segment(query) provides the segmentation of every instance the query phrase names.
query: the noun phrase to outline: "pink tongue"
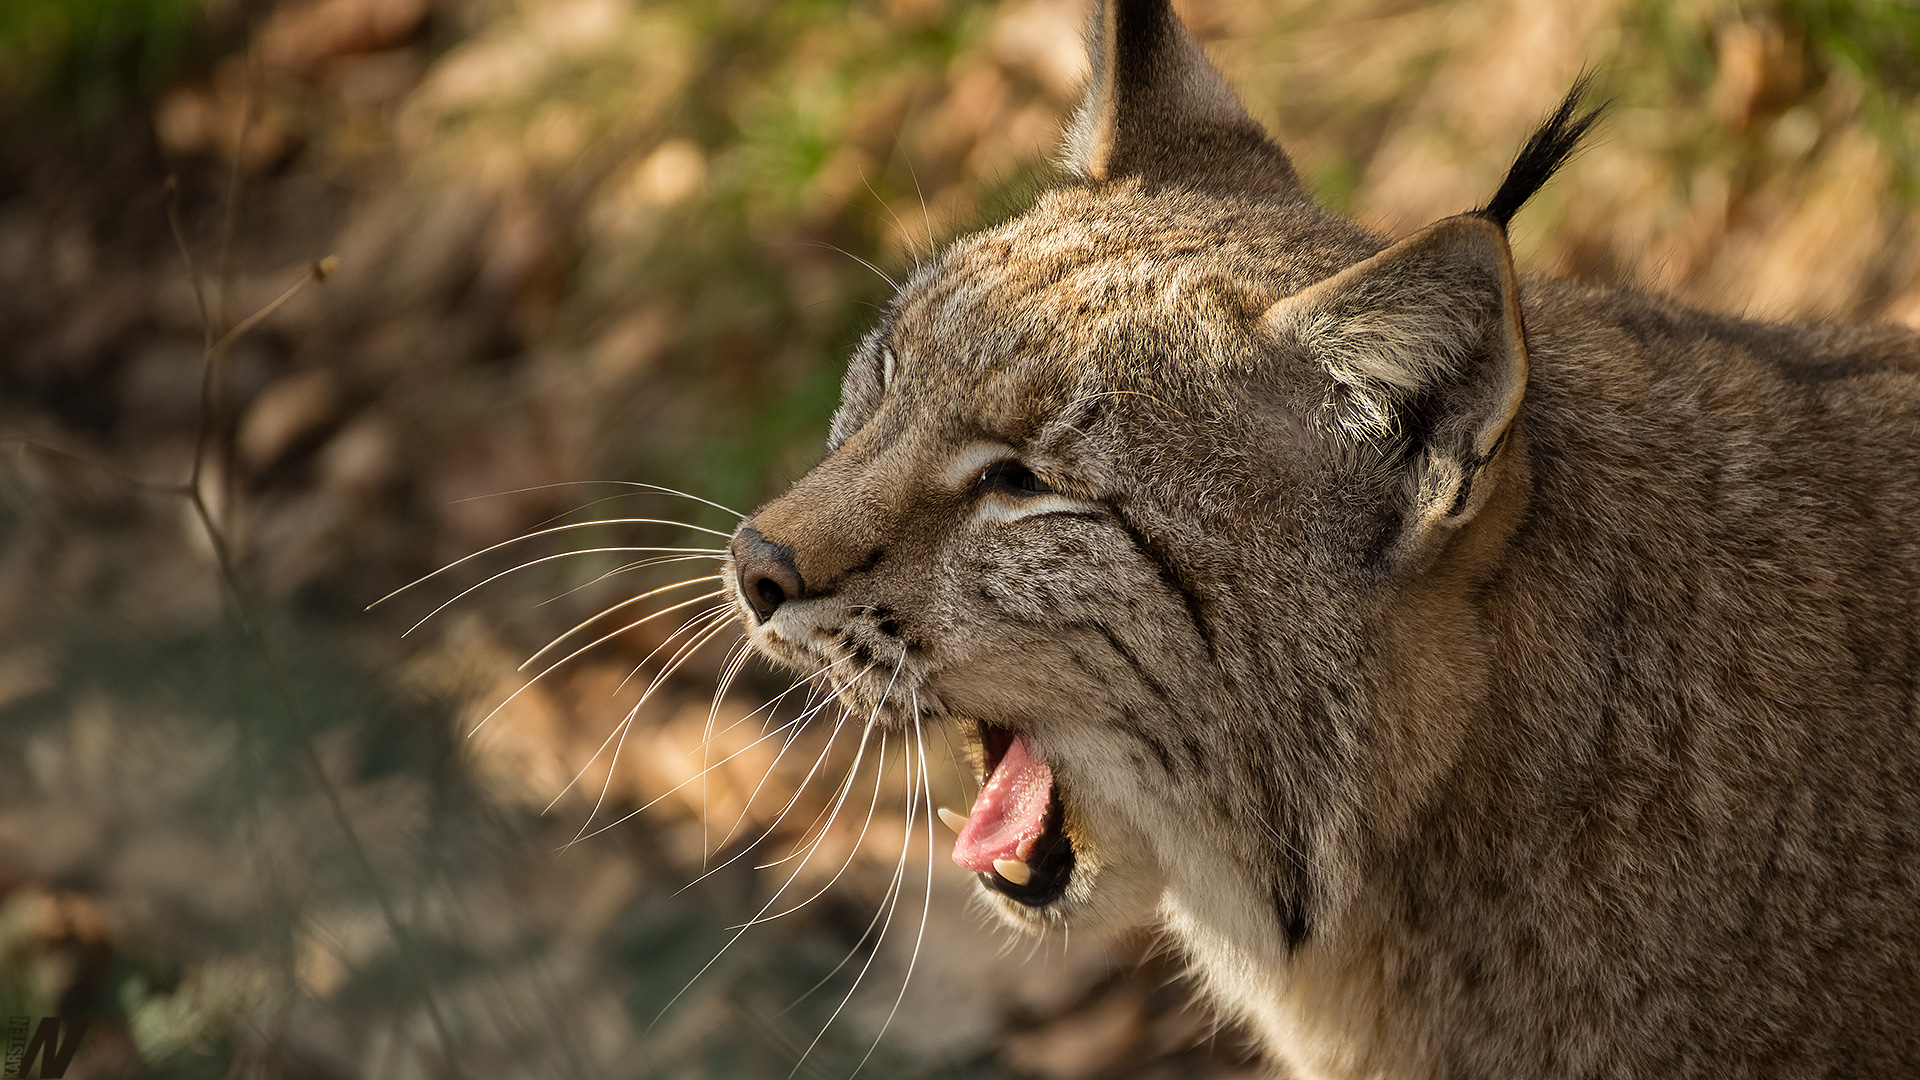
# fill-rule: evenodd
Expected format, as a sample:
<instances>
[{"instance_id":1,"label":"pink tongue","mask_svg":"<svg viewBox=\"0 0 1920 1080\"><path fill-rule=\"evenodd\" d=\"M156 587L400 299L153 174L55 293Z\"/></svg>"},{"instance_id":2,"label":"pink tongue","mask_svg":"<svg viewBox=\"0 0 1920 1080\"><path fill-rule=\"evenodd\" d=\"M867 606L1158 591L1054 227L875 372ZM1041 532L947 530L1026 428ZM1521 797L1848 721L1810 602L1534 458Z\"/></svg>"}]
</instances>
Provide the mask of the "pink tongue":
<instances>
[{"instance_id":1,"label":"pink tongue","mask_svg":"<svg viewBox=\"0 0 1920 1080\"><path fill-rule=\"evenodd\" d=\"M1026 737L1016 735L982 790L967 823L956 840L952 859L961 867L978 872L992 872L995 859L1027 860L1034 844L1045 832L1053 780L1051 768L1033 752Z\"/></svg>"}]
</instances>

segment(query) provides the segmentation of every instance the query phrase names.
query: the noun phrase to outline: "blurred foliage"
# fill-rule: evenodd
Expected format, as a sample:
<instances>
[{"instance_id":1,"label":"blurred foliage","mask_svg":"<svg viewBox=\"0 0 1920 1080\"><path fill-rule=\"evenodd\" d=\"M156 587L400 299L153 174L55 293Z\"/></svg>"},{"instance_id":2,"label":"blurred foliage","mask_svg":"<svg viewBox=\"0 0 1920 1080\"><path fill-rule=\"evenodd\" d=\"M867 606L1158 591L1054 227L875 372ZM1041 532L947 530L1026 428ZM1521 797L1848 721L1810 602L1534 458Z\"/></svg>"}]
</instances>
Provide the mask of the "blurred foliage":
<instances>
[{"instance_id":1,"label":"blurred foliage","mask_svg":"<svg viewBox=\"0 0 1920 1080\"><path fill-rule=\"evenodd\" d=\"M1913 107L1920 92L1920 5L1908 3L1782 0L1743 11L1737 22L1715 8L1645 2L1637 4L1623 25L1622 63L1609 65L1608 81L1640 100L1681 100L1709 110L1696 127L1693 152L1700 155L1725 128L1729 108L1742 108L1726 96L1735 86L1744 87L1752 99L1733 128L1752 130L1750 111L1786 113L1789 107L1809 108L1806 99L1825 91L1849 100L1863 123L1883 144L1896 166L1895 186L1909 201L1919 194L1920 130ZM1777 139L1782 150L1804 139L1809 113L1797 112ZM1711 100L1717 86L1723 100Z\"/></svg>"},{"instance_id":2,"label":"blurred foliage","mask_svg":"<svg viewBox=\"0 0 1920 1080\"><path fill-rule=\"evenodd\" d=\"M1909 97L1920 88L1920 4L1879 0L1788 0L1782 6L1783 14L1805 29L1809 39L1828 66L1842 65L1877 91Z\"/></svg>"},{"instance_id":3,"label":"blurred foliage","mask_svg":"<svg viewBox=\"0 0 1920 1080\"><path fill-rule=\"evenodd\" d=\"M0 107L10 102L38 106L88 121L98 121L131 100L151 97L190 55L197 35L204 36L205 17L201 0L10 0L0 7Z\"/></svg>"},{"instance_id":4,"label":"blurred foliage","mask_svg":"<svg viewBox=\"0 0 1920 1080\"><path fill-rule=\"evenodd\" d=\"M588 364L646 363L699 399L662 402L661 424L697 419L696 452L661 462L653 417L632 417L622 426L649 436L631 449L643 471L726 501L750 502L768 493L760 472L769 460L797 467L818 441L837 395L837 363L888 293L881 267L901 267L903 246L925 250L936 240L926 197L944 198L942 229L974 215L991 191L1030 184L1051 116L1023 115L1020 145L985 147L997 160L970 163L984 132L928 130L993 122L995 116L955 116L946 72L991 28L979 7L931 4L896 12L867 5L690 1L631 8L612 4L524 5L454 50L411 103L400 127L430 176L469 176L493 198L532 218L556 198L577 206L578 233L558 237L568 318L560 336L600 339ZM951 147L901 146L916 119L923 138L946 138ZM989 69L988 95L1007 93Z\"/></svg>"},{"instance_id":5,"label":"blurred foliage","mask_svg":"<svg viewBox=\"0 0 1920 1080\"><path fill-rule=\"evenodd\" d=\"M735 694L713 704L728 641L695 654L625 728L620 718L685 640L670 617L621 628L615 607L655 586L698 597L702 562L639 567L640 548L709 546L713 536L626 519L677 519L725 533L733 518L709 504L618 485L656 482L747 511L815 460L846 354L898 278L948 236L1017 211L1039 186L1083 68L1076 0L259 0L7 0L0 10L0 748L0 1014L67 1011L104 1018L71 1076L443 1076L449 1042L465 1073L490 1076L785 1076L818 1034L801 1075L849 1076L891 1013L919 915L912 874L884 947L872 942L907 833L894 762L868 829L838 822L801 896L846 870L818 901L721 948L776 893L778 868L848 763L846 742L751 743L776 677L749 669ZM1514 238L1524 268L1629 284L1726 311L1920 322L1920 230L1914 222L1920 8L1904 3L1599 0L1190 0L1181 11L1326 204L1393 233L1482 202L1528 129L1584 68L1613 107L1597 139L1520 217ZM939 864L915 984L863 1075L1100 1078L1246 1075L1241 1044L1211 1031L1136 942L1020 966L966 913L964 876ZM216 331L269 304L319 256L338 254L339 273L277 309L231 352L216 381L203 486L268 639L249 639L180 492L201 428L202 308L167 221L176 213ZM610 640L528 689L519 661L572 626ZM555 524L568 529L490 553L367 613L365 605L442 564ZM719 869L712 849L737 820L750 854ZM818 753L826 783L781 815ZM649 812L577 844L574 837L649 803ZM614 733L620 764L595 756ZM941 764L938 791L965 787Z\"/></svg>"}]
</instances>

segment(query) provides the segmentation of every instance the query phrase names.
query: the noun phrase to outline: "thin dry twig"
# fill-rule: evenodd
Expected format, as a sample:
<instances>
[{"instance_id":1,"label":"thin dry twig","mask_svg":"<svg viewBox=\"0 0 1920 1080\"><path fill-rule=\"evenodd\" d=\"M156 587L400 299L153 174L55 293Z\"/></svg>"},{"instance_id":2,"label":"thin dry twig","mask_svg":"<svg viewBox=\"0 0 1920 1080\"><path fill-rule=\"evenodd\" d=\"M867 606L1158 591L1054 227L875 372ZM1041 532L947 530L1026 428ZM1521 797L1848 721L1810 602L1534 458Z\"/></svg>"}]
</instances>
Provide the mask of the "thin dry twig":
<instances>
[{"instance_id":1,"label":"thin dry twig","mask_svg":"<svg viewBox=\"0 0 1920 1080\"><path fill-rule=\"evenodd\" d=\"M416 982L439 1043L447 1076L463 1078L451 1033L411 933L383 885L336 786L327 775L287 672L241 579L230 540L214 516L201 482L213 443L213 412L216 375L231 347L305 289L329 276L339 263L332 254L309 264L303 275L276 298L216 338L206 299L204 284L178 217L178 185L170 177L166 188L168 220L191 282L203 327L203 366L194 451L189 479L180 492L188 501L213 551L237 623L262 656L279 702L296 733L303 759L317 783L358 867L364 874L387 927Z\"/></svg>"}]
</instances>

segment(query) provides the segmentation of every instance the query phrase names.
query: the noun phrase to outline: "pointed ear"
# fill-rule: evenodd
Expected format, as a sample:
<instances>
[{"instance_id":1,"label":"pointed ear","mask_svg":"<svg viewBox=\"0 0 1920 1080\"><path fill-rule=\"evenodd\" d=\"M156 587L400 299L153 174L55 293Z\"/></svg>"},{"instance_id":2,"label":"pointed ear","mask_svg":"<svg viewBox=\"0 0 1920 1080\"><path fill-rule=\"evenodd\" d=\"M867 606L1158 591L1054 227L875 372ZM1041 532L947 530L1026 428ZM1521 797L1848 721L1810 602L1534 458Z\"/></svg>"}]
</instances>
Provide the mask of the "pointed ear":
<instances>
[{"instance_id":1,"label":"pointed ear","mask_svg":"<svg viewBox=\"0 0 1920 1080\"><path fill-rule=\"evenodd\" d=\"M1504 230L1482 216L1466 215L1443 220L1334 276L1272 305L1263 317L1265 328L1309 356L1329 377L1328 407L1341 431L1335 436L1404 473L1401 487L1406 511L1399 549L1402 555L1431 547L1428 542L1464 525L1484 506L1497 481L1490 480L1524 396L1528 363L1512 262Z\"/></svg>"},{"instance_id":2,"label":"pointed ear","mask_svg":"<svg viewBox=\"0 0 1920 1080\"><path fill-rule=\"evenodd\" d=\"M1064 154L1066 169L1085 180L1104 181L1140 178L1150 187L1178 186L1291 195L1303 193L1289 159L1245 110L1165 0L1096 0L1088 42L1092 72L1081 106L1069 132Z\"/></svg>"}]
</instances>

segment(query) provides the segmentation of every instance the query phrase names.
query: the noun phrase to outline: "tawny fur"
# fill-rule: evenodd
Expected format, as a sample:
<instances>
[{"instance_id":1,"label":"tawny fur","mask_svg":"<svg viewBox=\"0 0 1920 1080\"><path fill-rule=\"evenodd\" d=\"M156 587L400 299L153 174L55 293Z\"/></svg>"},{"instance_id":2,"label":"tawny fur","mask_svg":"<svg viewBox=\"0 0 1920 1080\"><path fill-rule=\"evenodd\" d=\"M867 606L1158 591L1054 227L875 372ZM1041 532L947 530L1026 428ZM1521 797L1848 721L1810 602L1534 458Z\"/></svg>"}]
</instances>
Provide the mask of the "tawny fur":
<instances>
[{"instance_id":1,"label":"tawny fur","mask_svg":"<svg viewBox=\"0 0 1920 1080\"><path fill-rule=\"evenodd\" d=\"M1896 328L1768 325L1711 316L1624 291L1514 275L1500 225L1469 214L1393 244L1313 206L1280 151L1246 118L1163 3L1124 0L1097 14L1094 81L1065 159L1074 174L1018 219L956 242L914 275L853 361L825 461L748 524L789 556L802 587L767 620L749 619L757 646L807 673L833 661L841 695L886 723L983 721L1027 734L1055 769L1078 862L1065 896L1038 910L993 897L1012 922L1036 928L1155 920L1171 930L1219 1007L1251 1024L1276 1062L1300 1077L1776 1077L1920 1075L1920 338ZM1052 490L1035 495L981 489L983 466L1018 459Z\"/></svg>"}]
</instances>

